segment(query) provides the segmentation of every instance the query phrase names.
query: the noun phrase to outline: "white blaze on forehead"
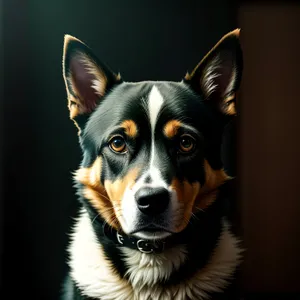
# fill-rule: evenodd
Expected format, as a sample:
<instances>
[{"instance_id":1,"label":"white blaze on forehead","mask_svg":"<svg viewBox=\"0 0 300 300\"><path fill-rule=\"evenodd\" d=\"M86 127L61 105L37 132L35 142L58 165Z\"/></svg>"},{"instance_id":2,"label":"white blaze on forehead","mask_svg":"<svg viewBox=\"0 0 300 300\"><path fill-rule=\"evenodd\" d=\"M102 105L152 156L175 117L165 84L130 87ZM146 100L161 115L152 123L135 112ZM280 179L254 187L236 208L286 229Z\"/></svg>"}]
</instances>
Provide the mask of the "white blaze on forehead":
<instances>
[{"instance_id":1,"label":"white blaze on forehead","mask_svg":"<svg viewBox=\"0 0 300 300\"><path fill-rule=\"evenodd\" d=\"M150 170L150 174L153 173L155 154L155 128L160 111L164 101L162 96L157 87L154 85L149 95L148 106L148 112L151 128L151 149Z\"/></svg>"},{"instance_id":2,"label":"white blaze on forehead","mask_svg":"<svg viewBox=\"0 0 300 300\"><path fill-rule=\"evenodd\" d=\"M152 136L153 138L154 134L155 127L157 120L157 119L163 103L163 98L161 94L155 85L154 85L149 95L148 106L148 112L151 126Z\"/></svg>"},{"instance_id":3,"label":"white blaze on forehead","mask_svg":"<svg viewBox=\"0 0 300 300\"><path fill-rule=\"evenodd\" d=\"M151 154L149 171L148 173L152 179L153 183L156 182L158 186L165 186L165 184L162 178L161 179L161 174L160 172L155 165L155 149L155 129L158 117L162 106L164 101L163 97L156 86L154 85L149 95L148 106L148 113L150 121L151 129Z\"/></svg>"}]
</instances>

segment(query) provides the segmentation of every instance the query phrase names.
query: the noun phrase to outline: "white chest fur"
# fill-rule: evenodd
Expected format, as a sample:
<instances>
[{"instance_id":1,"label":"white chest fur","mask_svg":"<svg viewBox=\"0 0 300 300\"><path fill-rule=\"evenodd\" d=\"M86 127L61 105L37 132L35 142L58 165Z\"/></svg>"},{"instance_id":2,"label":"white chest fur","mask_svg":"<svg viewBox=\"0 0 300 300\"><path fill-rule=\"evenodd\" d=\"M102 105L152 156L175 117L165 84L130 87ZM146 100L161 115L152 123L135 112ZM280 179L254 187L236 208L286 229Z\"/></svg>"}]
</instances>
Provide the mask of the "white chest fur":
<instances>
[{"instance_id":1,"label":"white chest fur","mask_svg":"<svg viewBox=\"0 0 300 300\"><path fill-rule=\"evenodd\" d=\"M97 241L96 237L92 228L91 222L86 212L83 212L76 225L72 237L72 241L69 249L70 255L69 263L71 270L71 276L86 296L107 300L166 300L170 299L174 300L195 299L208 299L207 293L220 291L226 287L230 278L241 258L241 250L238 246L238 240L229 232L227 223L224 221L223 230L217 246L210 260L204 268L200 270L191 278L187 281L171 287L167 289L157 283L158 280L164 279L168 279L172 271L179 268L186 258L185 246L179 246L164 252L163 254L144 254L136 250L126 248L122 248L126 265L128 269L129 280L121 279L114 271L110 262L105 256L102 248Z\"/></svg>"}]
</instances>

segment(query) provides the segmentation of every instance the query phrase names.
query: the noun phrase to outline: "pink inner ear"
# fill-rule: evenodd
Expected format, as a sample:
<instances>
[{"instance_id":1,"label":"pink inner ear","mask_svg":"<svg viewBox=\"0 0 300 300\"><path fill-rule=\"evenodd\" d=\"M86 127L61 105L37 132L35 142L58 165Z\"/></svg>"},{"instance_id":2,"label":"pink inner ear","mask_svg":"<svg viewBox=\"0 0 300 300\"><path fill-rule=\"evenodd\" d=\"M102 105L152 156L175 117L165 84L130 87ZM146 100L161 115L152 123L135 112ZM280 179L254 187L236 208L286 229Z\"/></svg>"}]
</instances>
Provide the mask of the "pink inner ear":
<instances>
[{"instance_id":1,"label":"pink inner ear","mask_svg":"<svg viewBox=\"0 0 300 300\"><path fill-rule=\"evenodd\" d=\"M86 67L80 60L79 56L74 56L71 60L70 64L71 78L72 88L74 92L79 99L82 106L87 113L91 113L95 108L97 106L97 102L99 97L96 93L94 89L92 88L93 82L97 78L93 75L88 73Z\"/></svg>"}]
</instances>

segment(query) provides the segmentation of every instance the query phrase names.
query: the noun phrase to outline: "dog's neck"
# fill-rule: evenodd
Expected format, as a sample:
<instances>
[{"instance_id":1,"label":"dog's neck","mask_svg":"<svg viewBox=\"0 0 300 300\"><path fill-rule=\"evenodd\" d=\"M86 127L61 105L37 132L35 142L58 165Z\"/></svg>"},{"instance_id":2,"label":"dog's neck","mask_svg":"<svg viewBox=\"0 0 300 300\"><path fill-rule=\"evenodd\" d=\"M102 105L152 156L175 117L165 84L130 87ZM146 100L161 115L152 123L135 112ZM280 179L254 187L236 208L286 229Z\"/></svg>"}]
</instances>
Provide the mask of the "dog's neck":
<instances>
[{"instance_id":1,"label":"dog's neck","mask_svg":"<svg viewBox=\"0 0 300 300\"><path fill-rule=\"evenodd\" d=\"M198 235L189 237L190 243L180 244L167 248L163 252L147 254L135 249L116 244L114 241L103 239L95 233L99 231L85 209L76 224L70 249L70 261L71 275L79 287L86 296L97 298L114 299L184 299L191 295L197 299L206 299L209 293L221 291L225 286L239 263L241 251L238 246L236 238L230 232L226 220L221 218L216 228L215 237L211 236L211 228L209 228L210 235L203 239L200 245L198 238L202 234L198 230Z\"/></svg>"}]
</instances>

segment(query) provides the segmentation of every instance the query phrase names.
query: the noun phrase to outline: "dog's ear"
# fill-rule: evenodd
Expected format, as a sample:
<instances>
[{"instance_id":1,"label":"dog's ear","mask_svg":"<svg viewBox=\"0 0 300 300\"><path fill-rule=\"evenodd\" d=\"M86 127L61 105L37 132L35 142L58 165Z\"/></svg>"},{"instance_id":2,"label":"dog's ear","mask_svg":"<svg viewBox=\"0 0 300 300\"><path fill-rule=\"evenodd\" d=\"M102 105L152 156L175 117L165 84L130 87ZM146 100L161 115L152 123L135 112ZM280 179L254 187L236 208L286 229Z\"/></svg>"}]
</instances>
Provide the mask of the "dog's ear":
<instances>
[{"instance_id":1,"label":"dog's ear","mask_svg":"<svg viewBox=\"0 0 300 300\"><path fill-rule=\"evenodd\" d=\"M66 87L68 99L68 106L70 113L70 117L80 129L81 124L90 114L96 107L109 90L116 84L121 82L120 76L113 73L104 63L100 62L87 45L76 38L66 34L64 39L63 60L63 75Z\"/></svg>"},{"instance_id":2,"label":"dog's ear","mask_svg":"<svg viewBox=\"0 0 300 300\"><path fill-rule=\"evenodd\" d=\"M236 93L239 88L242 74L243 64L242 52L239 39L240 29L237 29L227 34L215 45L195 68L192 73L186 75L184 81L190 85L196 92L202 94L205 100L209 101L212 105L216 105L221 112L227 115L236 115Z\"/></svg>"}]
</instances>

